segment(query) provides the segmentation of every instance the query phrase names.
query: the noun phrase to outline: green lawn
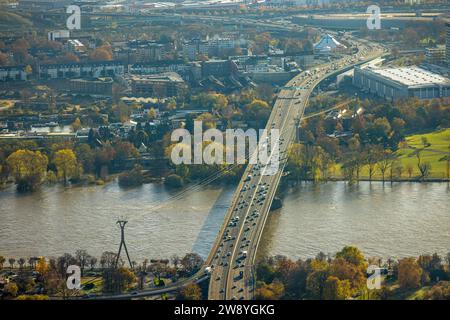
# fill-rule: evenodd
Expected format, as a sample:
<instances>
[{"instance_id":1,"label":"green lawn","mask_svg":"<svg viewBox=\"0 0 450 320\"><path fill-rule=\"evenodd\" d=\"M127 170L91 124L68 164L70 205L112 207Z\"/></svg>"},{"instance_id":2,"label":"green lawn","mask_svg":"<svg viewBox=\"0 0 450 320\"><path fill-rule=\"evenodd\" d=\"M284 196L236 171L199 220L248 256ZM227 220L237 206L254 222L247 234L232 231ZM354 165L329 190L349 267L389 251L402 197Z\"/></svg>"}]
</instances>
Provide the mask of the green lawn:
<instances>
[{"instance_id":1,"label":"green lawn","mask_svg":"<svg viewBox=\"0 0 450 320\"><path fill-rule=\"evenodd\" d=\"M413 152L413 150L408 147L422 148L422 137L425 137L431 145L423 151L423 162L430 162L431 166L431 177L436 178L446 178L446 161L438 161L443 157L450 154L450 129L446 129L426 134L417 135L413 135L406 138L408 148L404 148L397 151L404 168L411 164L414 168L414 176L419 174L417 167L417 159Z\"/></svg>"},{"instance_id":2,"label":"green lawn","mask_svg":"<svg viewBox=\"0 0 450 320\"><path fill-rule=\"evenodd\" d=\"M450 129L443 129L432 133L412 135L406 138L406 144L396 151L396 154L403 169L401 178L408 179L409 175L407 171L408 165L413 168L412 178L415 178L419 176L419 171L417 167L417 159L412 148L422 148L422 137L426 137L428 141L431 145L422 152L422 162L429 162L431 165L431 172L429 178L444 179L446 178L447 165L445 161L438 161L446 155L450 155ZM368 166L364 166L361 171L360 178L364 179L368 179ZM339 163L335 168L335 172L331 172L333 176L338 178L342 176ZM377 180L381 179L381 174L377 167L373 178ZM385 178L389 181L389 173L387 173Z\"/></svg>"},{"instance_id":3,"label":"green lawn","mask_svg":"<svg viewBox=\"0 0 450 320\"><path fill-rule=\"evenodd\" d=\"M92 283L94 286L94 288L90 290L86 290L82 289L80 295L97 293L101 293L102 291L103 281L102 277L82 277L81 282L81 287L83 288L84 285L88 283Z\"/></svg>"}]
</instances>

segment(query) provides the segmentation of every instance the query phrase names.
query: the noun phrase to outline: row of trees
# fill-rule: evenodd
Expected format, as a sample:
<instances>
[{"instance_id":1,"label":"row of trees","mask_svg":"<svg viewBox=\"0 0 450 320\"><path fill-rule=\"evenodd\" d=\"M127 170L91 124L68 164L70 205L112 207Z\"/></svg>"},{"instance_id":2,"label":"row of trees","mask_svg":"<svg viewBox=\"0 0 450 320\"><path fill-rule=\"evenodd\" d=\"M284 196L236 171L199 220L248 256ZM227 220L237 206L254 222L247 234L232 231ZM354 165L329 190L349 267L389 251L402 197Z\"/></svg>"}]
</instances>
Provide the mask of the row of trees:
<instances>
[{"instance_id":1,"label":"row of trees","mask_svg":"<svg viewBox=\"0 0 450 320\"><path fill-rule=\"evenodd\" d=\"M366 261L363 254L355 247L345 247L333 257L320 253L313 259L293 261L283 256L277 256L264 259L258 263L256 271L258 279L256 293L257 299L315 299L338 300L353 298L386 299L399 297L402 292L408 292L427 285L435 285L435 289L430 291L425 297L430 299L449 298L450 278L450 252L447 256L445 263L438 254L428 255L423 255L417 258L404 258L397 261L390 259L384 262L380 259L370 259ZM366 272L369 263L386 268L388 272L381 290L375 290L368 294L366 285L368 276Z\"/></svg>"},{"instance_id":2,"label":"row of trees","mask_svg":"<svg viewBox=\"0 0 450 320\"><path fill-rule=\"evenodd\" d=\"M30 191L36 189L39 185L45 181L52 183L60 181L66 184L70 181L77 182L83 178L83 174L89 174L97 176L105 177L108 171L117 168L122 168L128 159L139 159L140 154L133 144L127 141L123 141L116 139L112 143L107 142L96 147L84 143L76 145L71 142L63 142L50 145L39 145L33 142L26 144L5 144L0 147L0 184L6 182L9 177L13 177L19 191Z\"/></svg>"},{"instance_id":3,"label":"row of trees","mask_svg":"<svg viewBox=\"0 0 450 320\"><path fill-rule=\"evenodd\" d=\"M95 271L94 279L102 279L102 293L117 294L134 287L143 289L147 278L150 274L154 279L153 283L158 286L165 286L163 278L169 278L174 281L181 277L190 276L199 270L203 263L203 259L195 253L189 253L182 257L174 255L170 259L144 260L139 264L132 260L133 269L126 268L123 259L117 259L117 254L109 251L103 252L100 258L91 255L85 250L77 250L74 255L66 253L57 258L46 259L42 257L31 257L27 260L23 258L16 259L11 257L7 259L0 255L0 270L6 267L6 261L8 260L10 270L17 272L16 277L11 280L9 287L4 290L4 296L11 298L21 295L31 295L62 296L63 298L79 294L78 290L68 290L66 284L68 265L79 265L82 277L86 276L86 270ZM93 280L83 281L83 289L88 290L94 288ZM31 271L35 271L34 275Z\"/></svg>"},{"instance_id":4,"label":"row of trees","mask_svg":"<svg viewBox=\"0 0 450 320\"><path fill-rule=\"evenodd\" d=\"M424 151L431 146L425 138L422 142L422 146L412 148L410 156L416 159L415 167L410 160L405 167L398 158L397 150L399 146L403 144L406 133L417 132L418 129L427 130L435 130L442 126L448 126L448 100L444 99L425 102L414 99L395 103L381 102L358 101L350 104L350 108L355 110L364 109L365 113L359 116L343 119L326 118L322 116L313 117L303 121L300 133L301 145L292 145L290 151L288 168L294 180L327 180L330 171L335 172L340 166L342 177L351 182L358 181L363 167L367 173L368 179L372 180L378 172L384 182L388 178L392 180L402 177L405 173L410 179L415 171L419 172L418 178L423 180L431 174L431 164L423 158ZM353 133L351 138L337 138L332 135L336 133L342 133L349 131ZM315 100L328 102L319 96ZM443 156L442 161L449 161Z\"/></svg>"},{"instance_id":5,"label":"row of trees","mask_svg":"<svg viewBox=\"0 0 450 320\"><path fill-rule=\"evenodd\" d=\"M82 169L78 164L75 153L69 149L62 149L54 152L50 165L56 169L56 173L51 170L47 171L49 163L48 156L38 151L34 151L23 149L19 149L7 157L6 161L7 167L14 178L19 191L29 191L33 190L47 178L50 181L56 181L58 178L66 184L70 178L78 177L82 174Z\"/></svg>"}]
</instances>

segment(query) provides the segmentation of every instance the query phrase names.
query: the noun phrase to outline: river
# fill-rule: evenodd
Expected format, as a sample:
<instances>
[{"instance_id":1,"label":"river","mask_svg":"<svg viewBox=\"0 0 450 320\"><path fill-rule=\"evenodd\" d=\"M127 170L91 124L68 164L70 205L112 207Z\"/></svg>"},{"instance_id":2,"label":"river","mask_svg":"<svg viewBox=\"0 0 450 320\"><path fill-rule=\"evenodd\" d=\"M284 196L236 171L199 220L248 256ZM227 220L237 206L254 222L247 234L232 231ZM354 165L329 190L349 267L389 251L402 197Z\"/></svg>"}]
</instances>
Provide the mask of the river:
<instances>
[{"instance_id":1,"label":"river","mask_svg":"<svg viewBox=\"0 0 450 320\"><path fill-rule=\"evenodd\" d=\"M126 227L126 242L132 259L139 261L145 258L167 258L174 254L182 255L188 252L195 252L206 256L219 229L233 193L233 187L208 187L176 197L180 193L168 190L161 184L149 184L133 189L122 189L115 182L102 186L76 187L45 187L33 194L17 194L13 187L0 191L0 255L18 257L41 256L56 256L66 252L73 253L78 249L84 249L98 257L105 250L116 251L120 241L120 231L115 222L121 216L129 221ZM388 184L362 182L359 186L349 186L342 182L331 182L321 185L305 184L297 188L286 191L284 197L284 208L270 214L262 240L260 254L282 254L294 258L314 257L319 251L334 253L345 245L354 244L361 248L365 254L372 256L396 257L435 252L446 254L450 249L450 234L449 189L446 183L402 183Z\"/></svg>"}]
</instances>

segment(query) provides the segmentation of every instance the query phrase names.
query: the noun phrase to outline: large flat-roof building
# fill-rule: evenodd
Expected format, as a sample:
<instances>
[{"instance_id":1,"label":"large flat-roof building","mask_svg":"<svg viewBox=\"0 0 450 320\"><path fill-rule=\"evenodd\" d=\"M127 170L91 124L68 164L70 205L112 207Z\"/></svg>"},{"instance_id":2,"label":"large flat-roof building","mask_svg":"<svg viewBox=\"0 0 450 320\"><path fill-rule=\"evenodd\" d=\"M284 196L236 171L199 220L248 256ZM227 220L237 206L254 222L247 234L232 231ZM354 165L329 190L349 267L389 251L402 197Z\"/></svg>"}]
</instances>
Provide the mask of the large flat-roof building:
<instances>
[{"instance_id":1,"label":"large flat-roof building","mask_svg":"<svg viewBox=\"0 0 450 320\"><path fill-rule=\"evenodd\" d=\"M416 97L420 99L428 99L446 97L450 96L450 79L418 67L413 67L391 68L365 68L355 67L354 73L353 84L360 88L365 89L369 92L385 98L394 100L412 97Z\"/></svg>"}]
</instances>

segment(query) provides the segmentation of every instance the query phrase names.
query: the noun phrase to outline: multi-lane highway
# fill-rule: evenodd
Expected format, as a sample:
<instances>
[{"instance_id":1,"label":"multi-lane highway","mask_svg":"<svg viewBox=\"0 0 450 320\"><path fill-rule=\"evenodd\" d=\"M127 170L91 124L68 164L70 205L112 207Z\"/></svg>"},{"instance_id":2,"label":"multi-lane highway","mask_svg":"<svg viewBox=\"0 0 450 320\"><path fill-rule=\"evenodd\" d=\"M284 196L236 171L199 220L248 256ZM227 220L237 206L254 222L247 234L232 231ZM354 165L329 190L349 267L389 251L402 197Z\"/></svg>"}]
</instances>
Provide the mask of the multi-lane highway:
<instances>
[{"instance_id":1,"label":"multi-lane highway","mask_svg":"<svg viewBox=\"0 0 450 320\"><path fill-rule=\"evenodd\" d=\"M286 84L285 89L281 89L266 126L267 130L278 129L280 134L279 147L280 168L274 175L265 175L267 168L262 165L248 165L236 190L233 199L222 226L202 269L190 278L162 289L149 289L131 294L103 297L107 299L143 297L173 291L191 282L200 282L210 276L209 293L208 298L212 300L223 299L253 299L255 287L254 264L258 247L272 202L282 175L289 146L294 139L297 125L303 114L312 91L323 79L346 70L355 65L367 62L386 54L386 49L364 40L357 40L349 36L345 39L350 44L358 46L358 52L316 67L312 70L302 72ZM298 30L299 26L253 21L247 21L243 22L238 19L229 19L232 21L288 31ZM203 17L196 17L211 20L219 19L216 17ZM261 143L267 143L264 139ZM97 299L101 297L92 297Z\"/></svg>"},{"instance_id":2,"label":"multi-lane highway","mask_svg":"<svg viewBox=\"0 0 450 320\"><path fill-rule=\"evenodd\" d=\"M207 261L212 263L207 267L211 274L209 289L209 299L252 299L254 295L255 285L254 265L257 249L274 196L281 178L290 143L294 140L298 120L302 117L309 98L314 88L325 78L349 67L381 56L385 52L381 47L365 43L359 43L359 51L355 54L317 67L313 70L299 74L286 85L286 89L281 90L266 126L267 130L278 129L280 133L279 154L281 163L279 169L275 175L265 175L267 167L260 165L248 165L246 170L235 193L233 200L215 244ZM259 143L265 144L266 140Z\"/></svg>"}]
</instances>

